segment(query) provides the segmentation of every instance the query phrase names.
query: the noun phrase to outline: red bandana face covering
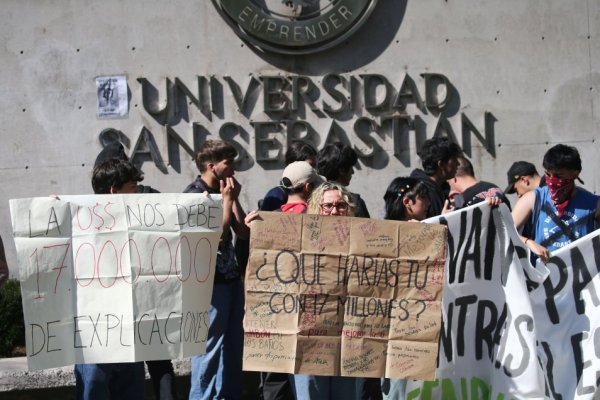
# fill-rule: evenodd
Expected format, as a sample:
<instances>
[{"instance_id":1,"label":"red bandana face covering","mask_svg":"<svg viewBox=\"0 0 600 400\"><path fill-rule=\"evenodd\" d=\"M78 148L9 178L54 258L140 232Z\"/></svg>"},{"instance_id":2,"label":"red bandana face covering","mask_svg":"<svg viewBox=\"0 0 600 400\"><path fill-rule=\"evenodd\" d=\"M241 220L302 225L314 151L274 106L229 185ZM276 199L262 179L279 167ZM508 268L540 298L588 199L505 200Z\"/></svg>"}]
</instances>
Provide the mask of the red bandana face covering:
<instances>
[{"instance_id":1,"label":"red bandana face covering","mask_svg":"<svg viewBox=\"0 0 600 400\"><path fill-rule=\"evenodd\" d=\"M567 206L572 193L575 187L575 179L564 179L552 177L546 175L545 177L547 185L548 186L551 198L557 210L558 217L562 217L564 211Z\"/></svg>"}]
</instances>

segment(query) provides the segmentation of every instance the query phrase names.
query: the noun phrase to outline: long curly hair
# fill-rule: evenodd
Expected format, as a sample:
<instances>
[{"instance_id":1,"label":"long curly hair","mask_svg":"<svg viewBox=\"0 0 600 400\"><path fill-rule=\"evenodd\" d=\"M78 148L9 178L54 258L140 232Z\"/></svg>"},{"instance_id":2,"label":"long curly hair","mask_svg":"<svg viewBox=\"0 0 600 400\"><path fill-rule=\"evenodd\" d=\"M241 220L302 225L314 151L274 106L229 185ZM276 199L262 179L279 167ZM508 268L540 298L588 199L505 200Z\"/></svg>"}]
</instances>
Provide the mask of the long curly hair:
<instances>
[{"instance_id":1,"label":"long curly hair","mask_svg":"<svg viewBox=\"0 0 600 400\"><path fill-rule=\"evenodd\" d=\"M346 187L336 182L326 181L317 187L312 193L309 199L307 213L310 214L320 214L320 205L323 199L325 192L332 190L337 190L341 196L348 204L348 211L347 216L355 216L356 205L353 201L353 196L346 188Z\"/></svg>"}]
</instances>

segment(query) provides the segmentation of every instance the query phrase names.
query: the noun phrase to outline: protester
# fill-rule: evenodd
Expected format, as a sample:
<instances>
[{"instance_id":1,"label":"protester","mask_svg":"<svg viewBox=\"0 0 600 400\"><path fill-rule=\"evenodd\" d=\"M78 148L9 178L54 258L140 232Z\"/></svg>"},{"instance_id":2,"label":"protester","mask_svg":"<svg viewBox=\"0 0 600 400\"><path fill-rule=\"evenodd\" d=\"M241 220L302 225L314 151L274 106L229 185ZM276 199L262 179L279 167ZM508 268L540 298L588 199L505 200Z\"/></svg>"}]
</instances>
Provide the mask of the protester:
<instances>
[{"instance_id":1,"label":"protester","mask_svg":"<svg viewBox=\"0 0 600 400\"><path fill-rule=\"evenodd\" d=\"M314 400L335 400L339 399L350 400L356 400L361 399L365 382L364 378L333 376L294 375L294 386L296 399L301 400L307 399ZM353 216L357 207L352 202L353 196L345 187L338 183L332 182L325 182L313 191L309 200L309 205L307 213L314 214L336 216Z\"/></svg>"},{"instance_id":2,"label":"protester","mask_svg":"<svg viewBox=\"0 0 600 400\"><path fill-rule=\"evenodd\" d=\"M419 153L422 163L423 169L416 169L411 172L410 177L419 179L423 181L427 187L429 194L430 206L427 217L431 217L440 215L444 209L444 205L448 198L450 188L447 182L450 179L455 177L458 165L457 157L462 156L462 150L457 144L452 142L447 137L435 137L425 141Z\"/></svg>"},{"instance_id":3,"label":"protester","mask_svg":"<svg viewBox=\"0 0 600 400\"><path fill-rule=\"evenodd\" d=\"M501 189L494 184L486 181L481 181L475 177L473 166L471 162L463 156L457 157L458 165L456 174L454 178L448 180L451 190L450 196L453 201L452 204L455 210L485 201L488 197L497 197L510 208L510 202L503 193Z\"/></svg>"},{"instance_id":4,"label":"protester","mask_svg":"<svg viewBox=\"0 0 600 400\"><path fill-rule=\"evenodd\" d=\"M104 147L100 152L97 157L94 164L94 168L106 161L112 159L116 159L120 160L129 161L129 159L125 152L123 145L119 142L111 142ZM149 186L138 185L137 189L137 193L159 193L159 191Z\"/></svg>"},{"instance_id":5,"label":"protester","mask_svg":"<svg viewBox=\"0 0 600 400\"><path fill-rule=\"evenodd\" d=\"M9 271L6 259L4 247L1 236L0 238L0 287L1 287L5 284L9 277Z\"/></svg>"},{"instance_id":6,"label":"protester","mask_svg":"<svg viewBox=\"0 0 600 400\"><path fill-rule=\"evenodd\" d=\"M285 164L286 166L296 161L305 161L314 167L316 163L316 158L317 152L309 143L299 142L293 142L288 148L285 154ZM259 203L259 209L263 211L271 211L278 210L280 206L286 203L287 199L287 194L284 188L280 186L276 186L268 191L264 198Z\"/></svg>"},{"instance_id":7,"label":"protester","mask_svg":"<svg viewBox=\"0 0 600 400\"><path fill-rule=\"evenodd\" d=\"M575 186L575 180L582 182L579 178L582 169L580 155L575 147L559 144L549 149L544 156L543 163L547 186L538 188L521 196L513 209L512 216L517 229L529 220L534 229L530 237L521 236L523 243L536 255L540 257L543 262L547 262L551 251L559 249L576 240L594 231L600 224L600 198L581 187Z\"/></svg>"},{"instance_id":8,"label":"protester","mask_svg":"<svg viewBox=\"0 0 600 400\"><path fill-rule=\"evenodd\" d=\"M545 178L539 175L536 168L533 164L526 161L518 161L513 163L507 172L508 185L504 191L505 194L511 194L516 193L519 198L528 192L534 190L538 187L545 186Z\"/></svg>"},{"instance_id":9,"label":"protester","mask_svg":"<svg viewBox=\"0 0 600 400\"><path fill-rule=\"evenodd\" d=\"M237 152L233 146L221 140L207 140L201 146L196 157L196 164L201 174L183 191L187 193L196 193L223 194L223 231L218 249L213 291L209 313L210 317L206 354L193 357L190 395L189 399L240 399L242 394L242 371L244 292L242 281L242 272L238 265L235 254L232 231L240 238L247 239L249 235L249 228L244 224L245 213L239 202L240 185L234 177L235 170L234 163Z\"/></svg>"},{"instance_id":10,"label":"protester","mask_svg":"<svg viewBox=\"0 0 600 400\"><path fill-rule=\"evenodd\" d=\"M279 211L292 214L300 214L306 212L308 205L307 201L314 189L320 185L323 181L322 177L318 175L312 166L307 161L296 161L291 163L284 169L279 187L285 191L286 203L280 206ZM261 384L259 390L263 400L293 400L293 375L282 373L263 372L261 375ZM244 222L248 225L259 216L257 211L251 211L246 217Z\"/></svg>"},{"instance_id":11,"label":"protester","mask_svg":"<svg viewBox=\"0 0 600 400\"><path fill-rule=\"evenodd\" d=\"M143 362L131 362L127 363L81 364L76 364L74 369L76 381L76 400L96 400L101 399L114 400L118 399L129 400L144 400L144 393L145 375ZM122 194L137 193L137 183L143 179L142 174L130 162L116 159L109 159L95 167L92 176L92 186L95 194Z\"/></svg>"},{"instance_id":12,"label":"protester","mask_svg":"<svg viewBox=\"0 0 600 400\"><path fill-rule=\"evenodd\" d=\"M317 152L311 145L305 142L297 141L291 143L285 153L285 164L286 166L296 161L307 161L313 168L316 164L316 158ZM258 208L263 211L274 211L279 209L287 200L287 194L284 188L280 186L276 186L269 190L263 199L259 200L258 204ZM237 239L236 244L236 255L243 266L247 264L249 248L249 242Z\"/></svg>"},{"instance_id":13,"label":"protester","mask_svg":"<svg viewBox=\"0 0 600 400\"><path fill-rule=\"evenodd\" d=\"M387 189L384 195L385 207L385 219L389 220L406 221L421 221L426 218L430 206L430 202L428 196L429 192L425 183L421 180L409 177L399 177L392 180ZM400 400L405 398L406 383L406 379L397 379L381 378L381 389L384 400Z\"/></svg>"},{"instance_id":14,"label":"protester","mask_svg":"<svg viewBox=\"0 0 600 400\"><path fill-rule=\"evenodd\" d=\"M329 144L319 151L317 158L317 171L329 181L339 182L343 186L348 186L354 173L354 167L358 161L358 156L355 150L350 147L338 142L337 143ZM359 194L351 193L353 199L353 203L357 205L357 208L355 216L369 218L370 216L365 203Z\"/></svg>"},{"instance_id":15,"label":"protester","mask_svg":"<svg viewBox=\"0 0 600 400\"><path fill-rule=\"evenodd\" d=\"M397 177L389 185L384 195L385 207L385 219L401 221L421 221L426 218L430 206L430 202L428 196L429 192L425 183L421 180L409 177Z\"/></svg>"},{"instance_id":16,"label":"protester","mask_svg":"<svg viewBox=\"0 0 600 400\"><path fill-rule=\"evenodd\" d=\"M171 360L154 360L150 361L145 361L153 384L154 393L156 400L175 400L178 398L175 384L175 374ZM94 164L95 168L105 162L112 159L129 161L122 144L118 142L111 142L104 147L100 152L97 157ZM142 185L138 184L136 188L136 193L159 193L159 191L149 186Z\"/></svg>"}]
</instances>

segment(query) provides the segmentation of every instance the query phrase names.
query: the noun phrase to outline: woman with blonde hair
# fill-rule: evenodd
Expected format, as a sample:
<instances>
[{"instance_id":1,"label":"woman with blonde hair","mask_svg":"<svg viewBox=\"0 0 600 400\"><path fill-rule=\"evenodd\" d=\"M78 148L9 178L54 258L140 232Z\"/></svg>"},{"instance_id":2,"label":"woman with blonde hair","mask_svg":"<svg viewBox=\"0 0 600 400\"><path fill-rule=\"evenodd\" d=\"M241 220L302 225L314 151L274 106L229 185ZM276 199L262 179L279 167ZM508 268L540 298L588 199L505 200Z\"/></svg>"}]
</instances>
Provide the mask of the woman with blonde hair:
<instances>
[{"instance_id":1,"label":"woman with blonde hair","mask_svg":"<svg viewBox=\"0 0 600 400\"><path fill-rule=\"evenodd\" d=\"M307 213L310 214L348 216L355 216L356 206L352 201L352 195L344 186L336 182L327 181L316 188L312 193L309 200Z\"/></svg>"},{"instance_id":2,"label":"woman with blonde hair","mask_svg":"<svg viewBox=\"0 0 600 400\"><path fill-rule=\"evenodd\" d=\"M365 382L364 378L333 376L294 375L294 386L296 399L327 400L341 399L348 400L360 400ZM354 216L356 207L351 201L352 197L351 193L342 185L338 183L329 181L323 183L312 192L309 200L307 214L313 214L335 216Z\"/></svg>"}]
</instances>

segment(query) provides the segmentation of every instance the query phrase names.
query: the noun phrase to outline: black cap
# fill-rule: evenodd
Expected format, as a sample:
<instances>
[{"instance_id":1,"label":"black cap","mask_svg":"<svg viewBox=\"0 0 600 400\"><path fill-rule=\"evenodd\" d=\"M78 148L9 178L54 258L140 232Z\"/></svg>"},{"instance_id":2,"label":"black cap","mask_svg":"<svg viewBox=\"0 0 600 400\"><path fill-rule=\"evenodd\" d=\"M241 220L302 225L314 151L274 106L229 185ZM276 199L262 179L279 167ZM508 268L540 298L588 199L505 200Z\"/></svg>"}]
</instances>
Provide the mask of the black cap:
<instances>
[{"instance_id":1,"label":"black cap","mask_svg":"<svg viewBox=\"0 0 600 400\"><path fill-rule=\"evenodd\" d=\"M94 168L106 161L113 159L117 159L125 161L128 161L128 157L125 153L124 148L122 144L118 142L111 142L104 147L98 155L96 159L94 164Z\"/></svg>"},{"instance_id":2,"label":"black cap","mask_svg":"<svg viewBox=\"0 0 600 400\"><path fill-rule=\"evenodd\" d=\"M528 176L539 175L534 164L524 161L517 161L512 164L507 173L508 185L504 191L504 193L509 194L515 193L514 184L523 176Z\"/></svg>"}]
</instances>

